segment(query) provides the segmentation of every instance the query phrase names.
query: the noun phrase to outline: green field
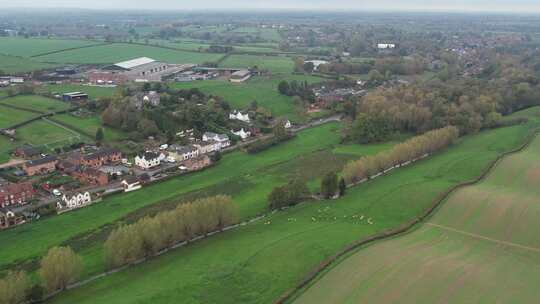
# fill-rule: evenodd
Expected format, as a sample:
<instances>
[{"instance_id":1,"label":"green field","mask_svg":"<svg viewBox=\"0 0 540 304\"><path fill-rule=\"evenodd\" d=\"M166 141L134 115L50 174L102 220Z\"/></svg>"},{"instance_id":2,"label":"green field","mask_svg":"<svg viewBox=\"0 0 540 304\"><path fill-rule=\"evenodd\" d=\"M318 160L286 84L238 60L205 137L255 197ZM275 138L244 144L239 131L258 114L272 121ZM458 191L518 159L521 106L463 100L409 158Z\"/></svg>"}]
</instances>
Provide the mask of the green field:
<instances>
[{"instance_id":1,"label":"green field","mask_svg":"<svg viewBox=\"0 0 540 304\"><path fill-rule=\"evenodd\" d=\"M37 146L46 145L49 149L59 146L79 141L78 136L58 126L43 120L39 120L17 129L17 137L19 142L21 142Z\"/></svg>"},{"instance_id":2,"label":"green field","mask_svg":"<svg viewBox=\"0 0 540 304\"><path fill-rule=\"evenodd\" d=\"M59 65L57 64L50 64L36 61L32 59L20 57L5 55L0 54L0 70L5 73L12 74L10 73L16 74L34 71L34 70L38 70L52 68Z\"/></svg>"},{"instance_id":3,"label":"green field","mask_svg":"<svg viewBox=\"0 0 540 304\"><path fill-rule=\"evenodd\" d=\"M295 303L417 303L536 303L539 294L537 284L540 280L540 238L535 232L540 226L540 137L537 137L526 151L506 157L481 183L455 191L432 218L411 234L391 240L381 242L359 251L336 266L305 292Z\"/></svg>"},{"instance_id":4,"label":"green field","mask_svg":"<svg viewBox=\"0 0 540 304\"><path fill-rule=\"evenodd\" d=\"M20 110L10 108L0 105L0 128L6 128L25 121L37 116L38 114Z\"/></svg>"},{"instance_id":5,"label":"green field","mask_svg":"<svg viewBox=\"0 0 540 304\"><path fill-rule=\"evenodd\" d=\"M231 55L224 61L220 65L220 67L235 68L250 68L256 66L260 69L266 69L273 73L292 73L294 68L294 63L292 58L283 56L274 56L252 55Z\"/></svg>"},{"instance_id":6,"label":"green field","mask_svg":"<svg viewBox=\"0 0 540 304\"><path fill-rule=\"evenodd\" d=\"M287 76L276 76L269 77L254 77L244 83L234 83L218 80L195 82L177 83L171 84L171 87L178 89L184 89L196 87L200 89L205 93L223 97L233 108L243 109L249 106L252 101L256 100L259 105L270 110L276 116L287 116L293 120L299 119L295 113L295 107L292 97L279 94L277 88L280 81L285 79L288 80L307 81L311 83L321 82L323 79L315 77L291 75Z\"/></svg>"},{"instance_id":7,"label":"green field","mask_svg":"<svg viewBox=\"0 0 540 304\"><path fill-rule=\"evenodd\" d=\"M217 60L223 56L222 54L216 54L193 52L174 50L162 48L143 45L127 44L116 43L111 45L99 46L61 52L43 56L35 57L35 60L51 63L62 63L87 64L94 63L98 64L113 63L133 59L139 57L149 57L158 60L170 63L194 63L194 64Z\"/></svg>"},{"instance_id":8,"label":"green field","mask_svg":"<svg viewBox=\"0 0 540 304\"><path fill-rule=\"evenodd\" d=\"M0 136L0 164L7 162L10 158L10 154L11 150L15 148L15 144L8 139L8 138L4 136Z\"/></svg>"},{"instance_id":9,"label":"green field","mask_svg":"<svg viewBox=\"0 0 540 304\"><path fill-rule=\"evenodd\" d=\"M29 57L50 52L85 46L101 44L101 42L78 40L47 39L30 38L28 39L16 37L2 37L0 40L0 54L4 54L25 57Z\"/></svg>"},{"instance_id":10,"label":"green field","mask_svg":"<svg viewBox=\"0 0 540 304\"><path fill-rule=\"evenodd\" d=\"M54 303L92 303L106 301L110 303L169 303L182 297L182 303L270 303L282 293L292 287L309 271L324 259L353 241L376 232L396 226L413 218L425 209L437 195L457 183L478 176L487 165L501 153L520 145L533 126L530 124L488 131L461 139L457 144L446 151L414 165L394 171L386 176L349 190L349 194L339 200L307 203L274 215L267 219L230 232L224 233L171 252L161 257L62 294L53 300ZM245 212L244 206L253 204L263 190L270 191L268 185L260 185L261 181L271 177L266 170L258 169L256 183L244 185L248 193L232 196ZM82 250L88 267L92 267L92 261L101 259L100 250ZM264 153L264 160L277 151L292 153L290 143ZM0 260L10 260L14 252L8 247ZM317 132L314 139L319 141L326 140L328 135ZM317 169L317 165L326 164L324 159L303 168ZM232 167L238 173L247 162L244 158L242 163ZM283 162L282 166L269 166L270 171L278 167L295 168ZM374 220L372 225L367 225L366 218ZM20 233L19 237L26 238L25 233Z\"/></svg>"},{"instance_id":11,"label":"green field","mask_svg":"<svg viewBox=\"0 0 540 304\"><path fill-rule=\"evenodd\" d=\"M106 142L118 141L126 138L127 134L126 134L120 130L111 128L103 127L100 116L93 116L81 118L70 114L62 114L60 115L55 115L54 118L55 121L59 121L70 126L80 129L92 135L96 134L97 130L101 127L104 132L104 137Z\"/></svg>"},{"instance_id":12,"label":"green field","mask_svg":"<svg viewBox=\"0 0 540 304\"><path fill-rule=\"evenodd\" d=\"M84 85L68 84L53 84L49 85L44 85L38 89L43 89L44 92L53 93L57 93L61 94L71 92L80 91L88 94L91 99L95 99L101 97L112 97L117 91L117 87L105 87Z\"/></svg>"},{"instance_id":13,"label":"green field","mask_svg":"<svg viewBox=\"0 0 540 304\"><path fill-rule=\"evenodd\" d=\"M72 106L68 103L54 99L44 97L35 95L21 95L1 100L0 103L12 105L23 108L41 112L45 113L50 112L55 112L64 110L68 109Z\"/></svg>"}]
</instances>

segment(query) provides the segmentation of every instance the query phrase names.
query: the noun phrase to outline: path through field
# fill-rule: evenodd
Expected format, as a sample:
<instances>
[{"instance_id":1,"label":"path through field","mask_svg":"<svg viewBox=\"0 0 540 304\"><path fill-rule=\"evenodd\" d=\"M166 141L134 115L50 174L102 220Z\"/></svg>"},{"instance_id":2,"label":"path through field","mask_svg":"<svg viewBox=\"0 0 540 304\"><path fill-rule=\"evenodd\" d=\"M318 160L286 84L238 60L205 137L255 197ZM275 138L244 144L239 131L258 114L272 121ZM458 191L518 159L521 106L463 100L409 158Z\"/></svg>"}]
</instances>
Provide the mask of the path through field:
<instances>
[{"instance_id":1,"label":"path through field","mask_svg":"<svg viewBox=\"0 0 540 304\"><path fill-rule=\"evenodd\" d=\"M380 242L358 251L338 264L305 291L294 303L300 304L307 303L524 303L537 303L540 296L540 236L538 232L540 227L540 140L538 136L525 151L506 157L489 175L485 180L473 186L463 188L453 193L436 214L425 224L410 234L390 240Z\"/></svg>"}]
</instances>

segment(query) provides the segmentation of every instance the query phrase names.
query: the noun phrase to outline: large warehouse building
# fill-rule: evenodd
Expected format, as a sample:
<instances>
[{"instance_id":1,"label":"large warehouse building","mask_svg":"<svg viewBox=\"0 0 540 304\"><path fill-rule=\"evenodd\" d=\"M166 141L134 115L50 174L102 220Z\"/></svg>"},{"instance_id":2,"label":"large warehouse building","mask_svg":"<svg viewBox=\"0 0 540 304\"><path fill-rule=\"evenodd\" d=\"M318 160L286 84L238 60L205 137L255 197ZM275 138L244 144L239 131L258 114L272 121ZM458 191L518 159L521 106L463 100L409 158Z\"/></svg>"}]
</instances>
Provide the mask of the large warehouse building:
<instances>
[{"instance_id":1,"label":"large warehouse building","mask_svg":"<svg viewBox=\"0 0 540 304\"><path fill-rule=\"evenodd\" d=\"M129 81L142 82L158 82L163 80L163 78L188 70L196 66L192 64L173 64L163 63L147 57L141 57L107 66L100 69L88 72L88 78L91 83L102 84L117 84Z\"/></svg>"}]
</instances>

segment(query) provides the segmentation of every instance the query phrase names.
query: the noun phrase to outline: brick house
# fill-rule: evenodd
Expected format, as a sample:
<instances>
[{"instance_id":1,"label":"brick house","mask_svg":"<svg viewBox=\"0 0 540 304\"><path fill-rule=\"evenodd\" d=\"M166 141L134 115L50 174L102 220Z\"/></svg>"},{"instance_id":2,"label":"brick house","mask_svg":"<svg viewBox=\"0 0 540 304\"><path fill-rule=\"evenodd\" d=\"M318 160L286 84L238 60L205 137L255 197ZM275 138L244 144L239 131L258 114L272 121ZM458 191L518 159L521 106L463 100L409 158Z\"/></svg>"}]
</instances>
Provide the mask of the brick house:
<instances>
[{"instance_id":1,"label":"brick house","mask_svg":"<svg viewBox=\"0 0 540 304\"><path fill-rule=\"evenodd\" d=\"M210 158L206 155L196 158L190 159L186 161L183 163L186 168L190 171L194 171L202 169L208 166L212 163Z\"/></svg>"},{"instance_id":2,"label":"brick house","mask_svg":"<svg viewBox=\"0 0 540 304\"><path fill-rule=\"evenodd\" d=\"M93 153L87 154L77 153L72 155L69 160L71 163L88 167L98 168L105 165L111 164L120 163L122 159L122 153L118 149L110 148L103 148Z\"/></svg>"},{"instance_id":3,"label":"brick house","mask_svg":"<svg viewBox=\"0 0 540 304\"><path fill-rule=\"evenodd\" d=\"M87 184L103 186L109 184L109 178L108 174L91 167L84 167L77 170L73 171L71 175L76 179L83 184Z\"/></svg>"},{"instance_id":4,"label":"brick house","mask_svg":"<svg viewBox=\"0 0 540 304\"><path fill-rule=\"evenodd\" d=\"M13 205L23 205L27 203L34 197L35 191L31 183L25 182L21 182L23 183L10 184L0 187L0 207L2 208L7 207Z\"/></svg>"},{"instance_id":5,"label":"brick house","mask_svg":"<svg viewBox=\"0 0 540 304\"><path fill-rule=\"evenodd\" d=\"M38 148L27 145L22 146L18 147L14 150L14 156L29 159L39 157L41 153L40 149Z\"/></svg>"},{"instance_id":6,"label":"brick house","mask_svg":"<svg viewBox=\"0 0 540 304\"><path fill-rule=\"evenodd\" d=\"M25 173L29 176L33 176L39 174L45 174L50 173L55 171L58 160L55 156L48 156L43 158L29 161L23 164L23 169Z\"/></svg>"}]
</instances>

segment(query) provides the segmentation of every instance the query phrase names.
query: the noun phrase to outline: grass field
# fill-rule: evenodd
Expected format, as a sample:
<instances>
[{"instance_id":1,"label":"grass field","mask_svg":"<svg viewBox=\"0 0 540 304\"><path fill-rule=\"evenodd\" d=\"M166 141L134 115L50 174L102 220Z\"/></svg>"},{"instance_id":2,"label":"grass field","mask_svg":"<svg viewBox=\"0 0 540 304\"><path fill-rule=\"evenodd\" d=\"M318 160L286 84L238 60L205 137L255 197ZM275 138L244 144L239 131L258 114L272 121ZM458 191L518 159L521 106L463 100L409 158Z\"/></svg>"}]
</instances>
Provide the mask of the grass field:
<instances>
[{"instance_id":1,"label":"grass field","mask_svg":"<svg viewBox=\"0 0 540 304\"><path fill-rule=\"evenodd\" d=\"M110 45L91 47L82 49L66 51L43 56L35 57L35 59L41 62L58 63L88 63L86 64L95 63L114 63L132 59L143 56L170 63L200 63L217 60L223 56L222 54L216 54L193 52L181 51L143 45L125 44L118 43Z\"/></svg>"},{"instance_id":2,"label":"grass field","mask_svg":"<svg viewBox=\"0 0 540 304\"><path fill-rule=\"evenodd\" d=\"M4 136L0 136L0 164L7 162L10 158L10 154L11 150L15 148L15 146L8 138Z\"/></svg>"},{"instance_id":3,"label":"grass field","mask_svg":"<svg viewBox=\"0 0 540 304\"><path fill-rule=\"evenodd\" d=\"M17 129L17 137L19 141L25 143L37 146L46 145L50 149L55 147L64 145L70 143L70 138L73 142L77 142L76 135L58 126L42 120L38 120L22 127Z\"/></svg>"},{"instance_id":4,"label":"grass field","mask_svg":"<svg viewBox=\"0 0 540 304\"><path fill-rule=\"evenodd\" d=\"M90 86L86 85L66 84L53 84L49 85L45 85L38 88L43 90L44 92L55 93L59 93L61 94L70 92L81 91L88 94L91 99L95 99L101 97L112 97L117 91L117 87L110 87Z\"/></svg>"},{"instance_id":5,"label":"grass field","mask_svg":"<svg viewBox=\"0 0 540 304\"><path fill-rule=\"evenodd\" d=\"M241 55L231 55L224 61L220 65L220 67L237 68L247 68L256 66L261 69L266 69L274 73L292 73L294 68L294 64L292 58L283 56Z\"/></svg>"},{"instance_id":6,"label":"grass field","mask_svg":"<svg viewBox=\"0 0 540 304\"><path fill-rule=\"evenodd\" d=\"M45 113L50 112L54 112L68 109L72 106L68 103L64 102L58 100L35 95L21 95L1 100L0 103L12 105L27 109L28 109Z\"/></svg>"},{"instance_id":7,"label":"grass field","mask_svg":"<svg viewBox=\"0 0 540 304\"><path fill-rule=\"evenodd\" d=\"M307 81L310 83L322 82L321 78L298 75L281 76L275 75L269 78L267 77L255 77L244 83L239 84L216 80L211 81L195 82L179 83L171 84L172 88L183 89L196 87L200 89L205 93L223 97L233 108L242 109L248 107L251 102L256 100L260 106L267 108L276 116L287 116L293 120L299 119L295 113L295 106L291 97L279 94L277 88L280 81L284 79L288 80Z\"/></svg>"},{"instance_id":8,"label":"grass field","mask_svg":"<svg viewBox=\"0 0 540 304\"><path fill-rule=\"evenodd\" d=\"M100 44L101 42L78 40L47 39L30 38L28 39L17 37L2 37L0 40L0 54L5 54L23 57L28 57L46 53L56 51L85 46Z\"/></svg>"},{"instance_id":9,"label":"grass field","mask_svg":"<svg viewBox=\"0 0 540 304\"><path fill-rule=\"evenodd\" d=\"M283 292L293 286L312 268L350 242L390 227L394 227L414 217L427 207L433 198L456 183L478 176L491 160L522 142L532 124L488 131L464 138L457 144L446 151L410 167L399 169L386 176L350 190L346 196L338 200L307 203L274 215L268 219L196 243L140 265L91 283L81 288L69 291L52 300L53 303L92 303L106 301L110 303L169 303L181 298L183 303L270 303ZM254 202L255 194L269 186L256 183L244 185L250 194L234 195L236 202ZM80 251L85 255L88 267L92 267L92 262L100 259L100 251L88 249ZM0 260L4 260L14 252L8 247ZM320 141L326 139L325 134L318 133L314 139ZM274 150L263 153L264 161L273 154ZM290 147L285 144L280 151L290 153ZM266 170L257 170L257 176L266 176ZM367 218L374 220L372 226L366 223ZM324 159L317 164L325 164ZM23 232L19 237L26 238Z\"/></svg>"},{"instance_id":10,"label":"grass field","mask_svg":"<svg viewBox=\"0 0 540 304\"><path fill-rule=\"evenodd\" d=\"M19 123L23 122L32 118L38 116L38 114L20 110L10 108L0 105L0 128L6 128Z\"/></svg>"},{"instance_id":11,"label":"grass field","mask_svg":"<svg viewBox=\"0 0 540 304\"><path fill-rule=\"evenodd\" d=\"M304 293L295 303L465 303L535 303L539 294L537 284L540 280L540 238L535 232L540 226L540 137L537 137L529 148L522 152L505 158L483 182L455 191L434 216L413 233L391 240L381 242L359 251L336 266Z\"/></svg>"},{"instance_id":12,"label":"grass field","mask_svg":"<svg viewBox=\"0 0 540 304\"><path fill-rule=\"evenodd\" d=\"M126 138L127 134L126 134L120 130L111 128L103 127L100 116L92 116L83 118L74 116L70 114L63 114L59 115L55 115L53 119L66 124L85 131L90 134L96 134L99 127L103 128L105 141L108 142L121 140Z\"/></svg>"},{"instance_id":13,"label":"grass field","mask_svg":"<svg viewBox=\"0 0 540 304\"><path fill-rule=\"evenodd\" d=\"M51 68L59 65L57 64L50 64L36 61L32 59L14 56L4 55L0 54L0 70L6 73L13 73L15 74L29 72L36 70Z\"/></svg>"}]
</instances>

